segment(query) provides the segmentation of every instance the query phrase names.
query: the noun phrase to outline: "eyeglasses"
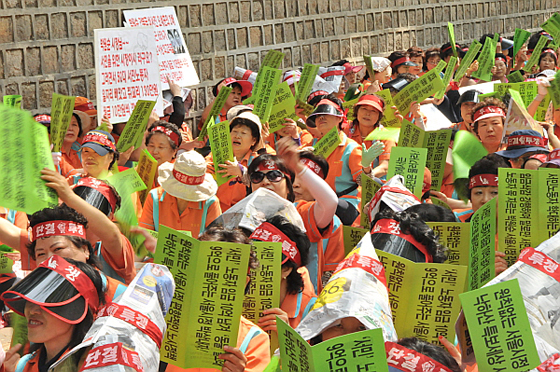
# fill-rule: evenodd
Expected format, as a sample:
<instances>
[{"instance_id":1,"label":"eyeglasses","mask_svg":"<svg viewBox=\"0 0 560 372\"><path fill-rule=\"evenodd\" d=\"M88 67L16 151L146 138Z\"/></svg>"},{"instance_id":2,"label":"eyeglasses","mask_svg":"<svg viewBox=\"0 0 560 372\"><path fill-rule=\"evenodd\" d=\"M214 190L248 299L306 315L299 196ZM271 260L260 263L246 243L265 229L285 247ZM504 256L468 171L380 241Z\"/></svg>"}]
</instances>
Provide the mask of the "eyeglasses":
<instances>
[{"instance_id":1,"label":"eyeglasses","mask_svg":"<svg viewBox=\"0 0 560 372\"><path fill-rule=\"evenodd\" d=\"M278 170L273 170L271 171L266 173L259 171L257 171L251 174L250 178L251 182L257 184L263 181L265 177L271 182L276 183L280 182L284 176L284 174Z\"/></svg>"}]
</instances>

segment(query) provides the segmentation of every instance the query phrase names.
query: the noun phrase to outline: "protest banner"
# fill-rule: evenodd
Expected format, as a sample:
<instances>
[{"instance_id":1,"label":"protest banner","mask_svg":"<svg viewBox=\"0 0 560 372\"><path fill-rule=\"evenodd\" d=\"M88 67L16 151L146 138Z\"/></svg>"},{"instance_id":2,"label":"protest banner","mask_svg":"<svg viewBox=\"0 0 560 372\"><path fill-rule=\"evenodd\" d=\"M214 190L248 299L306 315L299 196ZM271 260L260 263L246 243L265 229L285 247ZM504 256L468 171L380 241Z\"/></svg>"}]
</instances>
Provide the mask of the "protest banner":
<instances>
[{"instance_id":1,"label":"protest banner","mask_svg":"<svg viewBox=\"0 0 560 372\"><path fill-rule=\"evenodd\" d=\"M544 48L546 44L549 40L547 36L543 35L541 35L538 42L535 47L529 59L526 63L524 69L526 71L531 71L532 67L536 65Z\"/></svg>"},{"instance_id":2,"label":"protest banner","mask_svg":"<svg viewBox=\"0 0 560 372\"><path fill-rule=\"evenodd\" d=\"M448 34L449 38L449 41L451 45L453 53L453 56L457 57L458 55L456 45L454 29L454 25L450 22L448 22L447 25Z\"/></svg>"},{"instance_id":3,"label":"protest banner","mask_svg":"<svg viewBox=\"0 0 560 372\"><path fill-rule=\"evenodd\" d=\"M506 76L508 82L513 83L517 83L524 82L525 79L524 78L523 74L518 70L517 70Z\"/></svg>"},{"instance_id":4,"label":"protest banner","mask_svg":"<svg viewBox=\"0 0 560 372\"><path fill-rule=\"evenodd\" d=\"M495 63L496 43L492 38L487 37L485 41L479 56L478 57L479 66L477 71L472 72L472 77L488 82L492 80L492 75L491 70Z\"/></svg>"},{"instance_id":5,"label":"protest banner","mask_svg":"<svg viewBox=\"0 0 560 372\"><path fill-rule=\"evenodd\" d=\"M421 77L408 84L407 86L393 97L393 102L401 114L406 117L410 110L410 104L413 102L420 102L436 93L438 91L445 88L444 84L439 75L439 71L433 69Z\"/></svg>"},{"instance_id":6,"label":"protest banner","mask_svg":"<svg viewBox=\"0 0 560 372\"><path fill-rule=\"evenodd\" d=\"M280 347L280 353L282 364L282 371L291 372L353 371L364 371L389 372L387 363L382 329L378 328L353 333L327 340L312 346L287 324L277 317L277 324Z\"/></svg>"},{"instance_id":7,"label":"protest banner","mask_svg":"<svg viewBox=\"0 0 560 372\"><path fill-rule=\"evenodd\" d=\"M60 152L64 138L66 134L72 118L75 98L74 96L66 96L55 93L53 93L51 105L50 141L53 146L52 151L55 152Z\"/></svg>"},{"instance_id":8,"label":"protest banner","mask_svg":"<svg viewBox=\"0 0 560 372\"><path fill-rule=\"evenodd\" d=\"M397 146L392 149L388 169L387 178L389 179L398 174L403 176L405 180L405 186L415 195L420 199L422 195L423 181L427 155L427 149L421 148L401 147Z\"/></svg>"},{"instance_id":9,"label":"protest banner","mask_svg":"<svg viewBox=\"0 0 560 372\"><path fill-rule=\"evenodd\" d=\"M444 88L438 91L434 96L434 98L438 99L442 99L451 80L456 67L457 61L457 57L453 56L452 55L449 62L447 65L444 76L443 81ZM455 43L451 45L455 46Z\"/></svg>"},{"instance_id":10,"label":"protest banner","mask_svg":"<svg viewBox=\"0 0 560 372\"><path fill-rule=\"evenodd\" d=\"M529 38L532 34L530 32L523 29L517 28L515 30L513 41L514 42L513 47L513 56L516 56L519 51L523 45Z\"/></svg>"},{"instance_id":11,"label":"protest banner","mask_svg":"<svg viewBox=\"0 0 560 372\"><path fill-rule=\"evenodd\" d=\"M506 83L497 83L494 85L495 93L496 91L499 95L501 97L505 96L511 90L517 91L522 98L524 107L528 107L534 99L538 93L538 89L537 85L535 81L530 81L526 82L512 83L514 82Z\"/></svg>"},{"instance_id":12,"label":"protest banner","mask_svg":"<svg viewBox=\"0 0 560 372\"><path fill-rule=\"evenodd\" d=\"M219 91L218 95L212 103L212 106L208 115L206 118L200 131L198 137L199 140L203 140L207 135L207 128L211 120L214 124L216 117L218 117L232 90L232 87L222 86Z\"/></svg>"},{"instance_id":13,"label":"protest banner","mask_svg":"<svg viewBox=\"0 0 560 372\"><path fill-rule=\"evenodd\" d=\"M254 96L254 105L253 114L257 115L262 123L267 123L273 106L272 105L276 95L276 90L279 84L282 74L281 70L272 68L265 66L259 70L260 82L259 88L257 92L253 94L252 99Z\"/></svg>"},{"instance_id":14,"label":"protest banner","mask_svg":"<svg viewBox=\"0 0 560 372\"><path fill-rule=\"evenodd\" d=\"M485 204L476 212L472 216L470 224L470 243L468 271L468 290L472 290L480 288L495 276L495 255L496 245L495 241L496 233L496 200L491 200Z\"/></svg>"},{"instance_id":15,"label":"protest banner","mask_svg":"<svg viewBox=\"0 0 560 372\"><path fill-rule=\"evenodd\" d=\"M126 152L132 145L136 150L141 146L147 126L150 115L156 102L152 101L138 100L133 111L120 136L116 147L119 152Z\"/></svg>"},{"instance_id":16,"label":"protest banner","mask_svg":"<svg viewBox=\"0 0 560 372\"><path fill-rule=\"evenodd\" d=\"M200 83L196 70L192 62L191 57L184 39L174 7L163 7L159 8L154 8L134 10L126 10L122 12L125 19L125 26L134 28L139 27L154 27L155 47L159 64L159 69L161 77L161 86L162 90L169 90L168 77L180 86L192 86Z\"/></svg>"},{"instance_id":17,"label":"protest banner","mask_svg":"<svg viewBox=\"0 0 560 372\"><path fill-rule=\"evenodd\" d=\"M307 102L307 99L310 93L312 88L319 69L319 65L305 64L298 84L298 91L296 96L296 100L299 100L303 102Z\"/></svg>"},{"instance_id":18,"label":"protest banner","mask_svg":"<svg viewBox=\"0 0 560 372\"><path fill-rule=\"evenodd\" d=\"M338 92L343 83L344 89L348 89L349 85L347 80L343 80L344 76L345 67L341 66L336 66L324 67L320 66L318 71L318 75L314 82L313 90L311 91L324 90L330 93Z\"/></svg>"},{"instance_id":19,"label":"protest banner","mask_svg":"<svg viewBox=\"0 0 560 372\"><path fill-rule=\"evenodd\" d=\"M161 360L182 368L212 368L221 369L224 361L217 356L223 354L225 345L236 347L250 251L250 246L236 243L205 241L200 241L160 224L158 242L154 262L167 266L173 275L176 286L174 297L166 317L167 331L161 349Z\"/></svg>"},{"instance_id":20,"label":"protest banner","mask_svg":"<svg viewBox=\"0 0 560 372\"><path fill-rule=\"evenodd\" d=\"M369 228L364 228L348 226L343 226L343 236L344 248L345 256L349 254L353 250L363 237L369 230Z\"/></svg>"},{"instance_id":21,"label":"protest banner","mask_svg":"<svg viewBox=\"0 0 560 372\"><path fill-rule=\"evenodd\" d=\"M273 133L283 128L287 118L297 121L299 118L295 113L296 99L295 99L287 82L284 82L277 86L271 112L268 120L269 126L269 132Z\"/></svg>"},{"instance_id":22,"label":"protest banner","mask_svg":"<svg viewBox=\"0 0 560 372\"><path fill-rule=\"evenodd\" d=\"M479 371L527 371L538 366L540 362L527 314L527 310L524 304L518 280L514 279L475 290L467 292L459 295L461 301Z\"/></svg>"},{"instance_id":23,"label":"protest banner","mask_svg":"<svg viewBox=\"0 0 560 372\"><path fill-rule=\"evenodd\" d=\"M371 201L376 192L381 188L381 185L366 175L362 172L360 176L361 180L361 185L362 189L361 196L361 202L360 221L360 225L364 227L369 227L369 219L367 213L364 213L363 210L366 204Z\"/></svg>"},{"instance_id":24,"label":"protest banner","mask_svg":"<svg viewBox=\"0 0 560 372\"><path fill-rule=\"evenodd\" d=\"M453 81L458 82L463 78L467 70L473 62L478 54L479 50L482 48L482 44L478 40L473 40L466 54L462 59L458 68L455 74ZM468 88L471 89L470 85Z\"/></svg>"},{"instance_id":25,"label":"protest banner","mask_svg":"<svg viewBox=\"0 0 560 372\"><path fill-rule=\"evenodd\" d=\"M542 135L544 135L544 130L542 126L529 114L523 104L519 103L519 99L510 99L509 105L504 125L502 141L504 141L513 132L519 130L533 130L538 132ZM509 90L510 94L514 91ZM512 98L516 95L514 92Z\"/></svg>"},{"instance_id":26,"label":"protest banner","mask_svg":"<svg viewBox=\"0 0 560 372\"><path fill-rule=\"evenodd\" d=\"M333 128L314 144L314 154L322 156L327 159L330 155L336 148L341 142L341 139L338 132L338 128L336 126Z\"/></svg>"},{"instance_id":27,"label":"protest banner","mask_svg":"<svg viewBox=\"0 0 560 372\"><path fill-rule=\"evenodd\" d=\"M460 311L460 301L457 295L464 292L467 270L465 266L452 265L439 263L416 263L407 259L382 251L376 250L380 260L384 264L394 325L399 337L415 337L436 345L440 345L438 336L443 336L449 339L454 339L455 334L454 323Z\"/></svg>"},{"instance_id":28,"label":"protest banner","mask_svg":"<svg viewBox=\"0 0 560 372\"><path fill-rule=\"evenodd\" d=\"M382 119L379 122L379 124L385 127L401 127L401 122L395 115L396 110L392 108L394 105L392 96L388 88L382 90L375 93L375 94L383 98L385 102L384 110Z\"/></svg>"},{"instance_id":29,"label":"protest banner","mask_svg":"<svg viewBox=\"0 0 560 372\"><path fill-rule=\"evenodd\" d=\"M138 196L141 203L144 204L152 185L153 185L156 178L156 175L158 168L157 160L145 149L141 153L138 163L137 168L137 172L147 188L138 192Z\"/></svg>"},{"instance_id":30,"label":"protest banner","mask_svg":"<svg viewBox=\"0 0 560 372\"><path fill-rule=\"evenodd\" d=\"M4 95L3 98L3 104L7 106L18 108L21 108L22 96L20 95Z\"/></svg>"},{"instance_id":31,"label":"protest banner","mask_svg":"<svg viewBox=\"0 0 560 372\"><path fill-rule=\"evenodd\" d=\"M217 173L224 168L219 167L220 164L226 164L226 161L234 162L235 158L233 154L233 147L230 132L229 121L215 123L211 120L208 130L210 145L213 150L212 155L215 173L214 172L214 177L218 185L219 186L225 183L235 176Z\"/></svg>"},{"instance_id":32,"label":"protest banner","mask_svg":"<svg viewBox=\"0 0 560 372\"><path fill-rule=\"evenodd\" d=\"M427 222L428 226L439 236L439 242L448 248L446 264L465 266L468 266L469 260L470 238L470 227L469 223L453 222Z\"/></svg>"},{"instance_id":33,"label":"protest banner","mask_svg":"<svg viewBox=\"0 0 560 372\"><path fill-rule=\"evenodd\" d=\"M122 123L127 121L131 115L138 100L156 101L156 111L159 116L163 116L163 101L160 86L160 74L157 53L156 41L154 35L154 27L136 27L134 28L111 28L94 30L94 42L96 73L96 88L98 120L105 116L109 119L110 123Z\"/></svg>"},{"instance_id":34,"label":"protest banner","mask_svg":"<svg viewBox=\"0 0 560 372\"><path fill-rule=\"evenodd\" d=\"M44 208L58 205L58 196L54 190L46 186L45 181L40 179L42 168L55 169L52 158L47 129L44 125L38 125L28 112L5 105L0 105L0 166L2 170L0 174L0 184L2 185L0 193L0 205L7 208L31 214Z\"/></svg>"}]
</instances>

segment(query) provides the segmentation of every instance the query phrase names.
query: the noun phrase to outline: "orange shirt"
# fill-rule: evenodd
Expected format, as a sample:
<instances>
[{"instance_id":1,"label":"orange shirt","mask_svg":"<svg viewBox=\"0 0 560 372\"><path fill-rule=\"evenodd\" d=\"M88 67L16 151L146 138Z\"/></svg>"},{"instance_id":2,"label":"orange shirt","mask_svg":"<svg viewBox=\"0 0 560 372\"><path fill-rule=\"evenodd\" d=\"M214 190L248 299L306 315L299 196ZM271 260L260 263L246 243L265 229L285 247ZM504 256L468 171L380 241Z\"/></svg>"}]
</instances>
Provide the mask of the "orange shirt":
<instances>
[{"instance_id":1,"label":"orange shirt","mask_svg":"<svg viewBox=\"0 0 560 372\"><path fill-rule=\"evenodd\" d=\"M244 351L244 354L248 360L244 372L262 372L270 362L270 343L269 336L257 326L242 316L241 315L236 348L240 349L245 342L249 341ZM219 371L218 369L206 368L190 368L186 369L175 366L169 364L166 369L166 372L182 372L186 371L193 372L204 372ZM250 330L253 330L257 333L254 333ZM247 336L249 339L245 340Z\"/></svg>"},{"instance_id":2,"label":"orange shirt","mask_svg":"<svg viewBox=\"0 0 560 372\"><path fill-rule=\"evenodd\" d=\"M288 314L290 326L295 329L301 321L309 312L315 302L317 297L313 285L310 280L308 271L305 267L301 267L297 270L301 275L303 280L304 286L303 290L296 294L287 294L280 307L283 310Z\"/></svg>"},{"instance_id":3,"label":"orange shirt","mask_svg":"<svg viewBox=\"0 0 560 372\"><path fill-rule=\"evenodd\" d=\"M68 153L64 151L64 148L61 149L62 158L72 167L76 169L78 169L82 168L82 164L80 156L79 157L78 152L80 149L80 145L78 142L74 142L71 147Z\"/></svg>"},{"instance_id":4,"label":"orange shirt","mask_svg":"<svg viewBox=\"0 0 560 372\"><path fill-rule=\"evenodd\" d=\"M157 231L160 224L176 230L185 231L190 231L193 237L198 238L201 231L201 224L204 228L222 214L221 207L216 197L203 202L188 202L187 206L183 212L179 215L177 198L165 192L161 186L151 191L146 200L143 208L142 215L139 221L139 226L151 230ZM157 210L159 211L158 216L154 216L154 196L157 196L158 203ZM205 215L204 211L206 206L207 211Z\"/></svg>"}]
</instances>

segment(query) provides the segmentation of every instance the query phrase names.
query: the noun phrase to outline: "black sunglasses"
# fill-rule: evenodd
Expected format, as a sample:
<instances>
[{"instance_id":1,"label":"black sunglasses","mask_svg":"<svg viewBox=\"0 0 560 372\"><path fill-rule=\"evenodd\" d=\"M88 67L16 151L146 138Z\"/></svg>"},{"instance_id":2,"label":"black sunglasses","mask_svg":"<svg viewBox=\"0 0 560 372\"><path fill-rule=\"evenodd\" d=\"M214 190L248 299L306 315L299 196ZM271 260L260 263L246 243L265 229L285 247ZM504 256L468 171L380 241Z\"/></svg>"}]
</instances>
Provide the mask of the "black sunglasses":
<instances>
[{"instance_id":1,"label":"black sunglasses","mask_svg":"<svg viewBox=\"0 0 560 372\"><path fill-rule=\"evenodd\" d=\"M256 184L261 182L264 180L265 176L270 182L277 183L281 181L284 176L284 174L278 170L273 170L266 173L260 172L262 171L257 171L251 174L250 178L251 182Z\"/></svg>"}]
</instances>

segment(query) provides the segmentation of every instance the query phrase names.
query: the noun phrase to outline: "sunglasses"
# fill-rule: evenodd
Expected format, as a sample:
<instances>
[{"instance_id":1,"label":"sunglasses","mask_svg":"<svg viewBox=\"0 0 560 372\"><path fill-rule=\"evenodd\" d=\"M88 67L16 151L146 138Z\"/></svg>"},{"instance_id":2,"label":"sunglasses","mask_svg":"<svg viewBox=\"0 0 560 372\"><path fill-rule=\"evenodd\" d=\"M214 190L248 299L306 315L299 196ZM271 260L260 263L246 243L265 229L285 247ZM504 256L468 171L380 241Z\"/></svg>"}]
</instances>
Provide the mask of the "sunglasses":
<instances>
[{"instance_id":1,"label":"sunglasses","mask_svg":"<svg viewBox=\"0 0 560 372\"><path fill-rule=\"evenodd\" d=\"M260 172L262 171L257 171L251 174L250 178L251 182L257 184L263 181L265 177L271 182L276 183L280 182L283 178L284 174L278 170L273 170L266 173Z\"/></svg>"}]
</instances>

